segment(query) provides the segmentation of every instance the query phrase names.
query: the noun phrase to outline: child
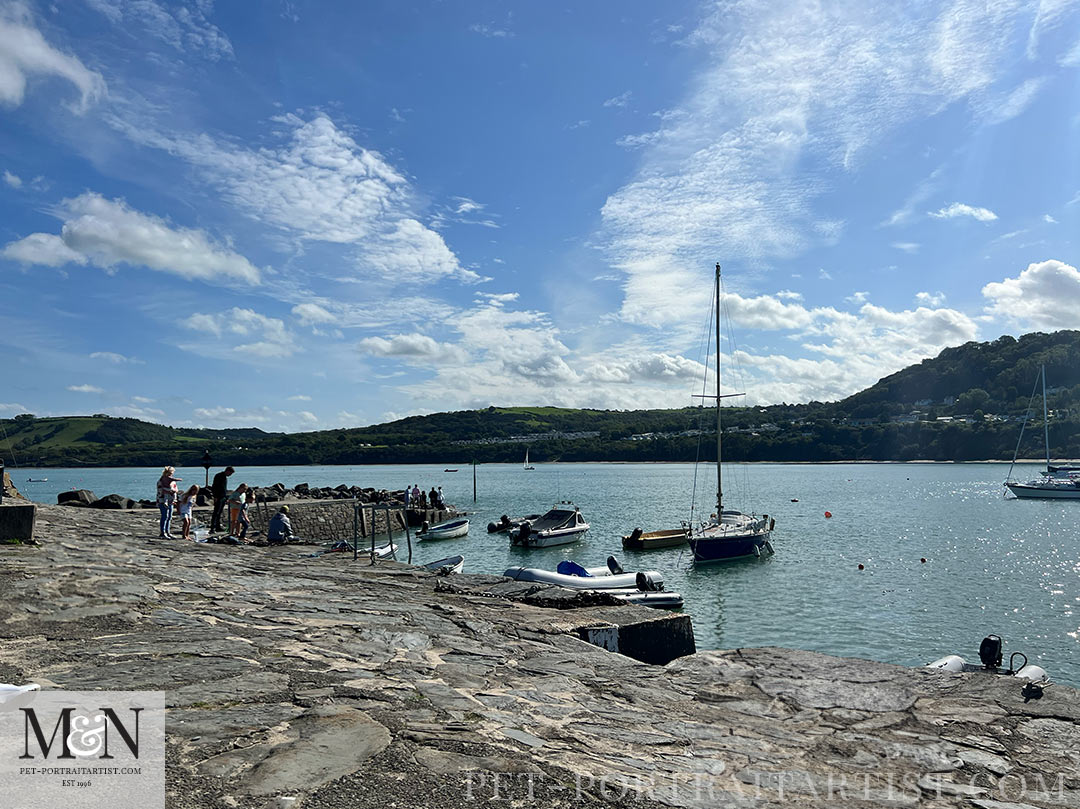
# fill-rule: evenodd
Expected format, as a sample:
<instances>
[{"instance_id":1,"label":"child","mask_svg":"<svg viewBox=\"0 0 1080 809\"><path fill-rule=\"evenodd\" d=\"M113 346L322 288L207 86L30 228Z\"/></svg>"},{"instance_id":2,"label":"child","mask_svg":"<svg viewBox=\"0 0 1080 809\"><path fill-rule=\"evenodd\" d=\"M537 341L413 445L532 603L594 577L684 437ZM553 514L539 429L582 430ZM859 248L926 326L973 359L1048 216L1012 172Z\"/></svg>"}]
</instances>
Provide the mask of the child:
<instances>
[{"instance_id":1,"label":"child","mask_svg":"<svg viewBox=\"0 0 1080 809\"><path fill-rule=\"evenodd\" d=\"M246 494L248 487L246 483L240 483L228 498L230 525L230 536L238 537L240 530L240 519L246 499Z\"/></svg>"},{"instance_id":2,"label":"child","mask_svg":"<svg viewBox=\"0 0 1080 809\"><path fill-rule=\"evenodd\" d=\"M192 511L195 504L199 489L198 485L193 485L182 494L179 500L179 511L182 521L182 532L181 539L191 539Z\"/></svg>"},{"instance_id":3,"label":"child","mask_svg":"<svg viewBox=\"0 0 1080 809\"><path fill-rule=\"evenodd\" d=\"M250 527L250 523L248 515L248 511L251 504L255 502L255 492L250 488L246 491L246 495L242 503L239 518L239 522L242 527L238 537L241 540L245 540L247 531Z\"/></svg>"}]
</instances>

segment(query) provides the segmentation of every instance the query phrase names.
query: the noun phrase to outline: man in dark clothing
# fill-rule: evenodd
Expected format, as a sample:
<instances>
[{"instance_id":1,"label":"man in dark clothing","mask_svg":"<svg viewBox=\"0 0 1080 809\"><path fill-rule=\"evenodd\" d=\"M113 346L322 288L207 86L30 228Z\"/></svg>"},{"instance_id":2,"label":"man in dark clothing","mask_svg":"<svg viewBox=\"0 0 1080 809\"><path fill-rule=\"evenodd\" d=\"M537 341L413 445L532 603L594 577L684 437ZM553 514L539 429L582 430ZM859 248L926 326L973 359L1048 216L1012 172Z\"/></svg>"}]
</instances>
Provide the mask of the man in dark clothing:
<instances>
[{"instance_id":1,"label":"man in dark clothing","mask_svg":"<svg viewBox=\"0 0 1080 809\"><path fill-rule=\"evenodd\" d=\"M211 489L214 502L214 506L210 529L212 532L223 530L221 521L228 494L228 477L236 471L230 466L216 474L213 479Z\"/></svg>"}]
</instances>

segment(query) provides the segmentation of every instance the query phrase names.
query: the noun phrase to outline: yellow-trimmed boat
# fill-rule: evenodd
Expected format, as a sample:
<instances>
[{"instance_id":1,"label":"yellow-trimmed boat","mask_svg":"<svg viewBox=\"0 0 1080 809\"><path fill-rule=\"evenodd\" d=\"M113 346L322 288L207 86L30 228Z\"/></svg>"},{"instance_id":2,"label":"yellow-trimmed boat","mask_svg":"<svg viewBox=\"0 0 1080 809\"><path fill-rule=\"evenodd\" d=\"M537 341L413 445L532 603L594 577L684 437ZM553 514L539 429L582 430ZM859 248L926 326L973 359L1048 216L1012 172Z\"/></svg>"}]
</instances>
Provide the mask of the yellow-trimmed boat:
<instances>
[{"instance_id":1,"label":"yellow-trimmed boat","mask_svg":"<svg viewBox=\"0 0 1080 809\"><path fill-rule=\"evenodd\" d=\"M643 533L640 528L635 528L631 534L622 536L622 544L624 549L633 550L649 550L674 547L687 543L688 533L686 528L663 530Z\"/></svg>"}]
</instances>

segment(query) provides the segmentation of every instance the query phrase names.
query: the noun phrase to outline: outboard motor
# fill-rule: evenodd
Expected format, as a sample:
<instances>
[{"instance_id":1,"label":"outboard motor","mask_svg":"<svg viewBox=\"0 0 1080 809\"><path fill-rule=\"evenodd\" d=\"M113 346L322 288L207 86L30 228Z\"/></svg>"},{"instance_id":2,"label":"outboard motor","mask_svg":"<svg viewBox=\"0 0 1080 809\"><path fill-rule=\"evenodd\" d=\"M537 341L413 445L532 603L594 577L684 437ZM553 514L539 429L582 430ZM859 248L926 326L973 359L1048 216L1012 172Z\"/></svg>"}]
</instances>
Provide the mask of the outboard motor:
<instances>
[{"instance_id":1,"label":"outboard motor","mask_svg":"<svg viewBox=\"0 0 1080 809\"><path fill-rule=\"evenodd\" d=\"M624 574L624 570L618 560L613 556L609 556L607 560L607 566L612 575Z\"/></svg>"},{"instance_id":2,"label":"outboard motor","mask_svg":"<svg viewBox=\"0 0 1080 809\"><path fill-rule=\"evenodd\" d=\"M428 520L423 520L420 533L426 533L429 529L430 526Z\"/></svg>"},{"instance_id":3,"label":"outboard motor","mask_svg":"<svg viewBox=\"0 0 1080 809\"><path fill-rule=\"evenodd\" d=\"M980 660L987 669L991 670L999 668L1002 662L1003 656L1003 646L1002 639L998 636L993 634L984 638L981 643L979 652Z\"/></svg>"},{"instance_id":4,"label":"outboard motor","mask_svg":"<svg viewBox=\"0 0 1080 809\"><path fill-rule=\"evenodd\" d=\"M531 533L531 525L529 521L523 521L520 526L518 536L519 540L523 542L527 540Z\"/></svg>"},{"instance_id":5,"label":"outboard motor","mask_svg":"<svg viewBox=\"0 0 1080 809\"><path fill-rule=\"evenodd\" d=\"M499 528L497 524L493 522L489 522L487 528L488 533L493 533L498 532Z\"/></svg>"}]
</instances>

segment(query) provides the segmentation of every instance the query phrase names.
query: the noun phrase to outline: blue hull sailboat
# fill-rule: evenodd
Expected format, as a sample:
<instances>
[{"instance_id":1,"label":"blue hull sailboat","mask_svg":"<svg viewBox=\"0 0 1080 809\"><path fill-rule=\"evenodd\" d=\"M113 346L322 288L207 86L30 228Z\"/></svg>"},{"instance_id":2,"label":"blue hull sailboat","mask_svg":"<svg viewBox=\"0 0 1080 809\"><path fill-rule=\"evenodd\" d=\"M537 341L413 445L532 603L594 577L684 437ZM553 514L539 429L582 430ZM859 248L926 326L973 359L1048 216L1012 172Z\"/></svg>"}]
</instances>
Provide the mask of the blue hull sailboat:
<instances>
[{"instance_id":1,"label":"blue hull sailboat","mask_svg":"<svg viewBox=\"0 0 1080 809\"><path fill-rule=\"evenodd\" d=\"M723 508L722 469L721 390L720 357L721 317L721 268L717 263L715 280L716 288L716 355L717 475L717 511L709 521L691 529L688 540L695 563L721 562L747 558L760 558L773 553L770 537L776 521L767 515L758 516L748 515L736 510Z\"/></svg>"}]
</instances>

